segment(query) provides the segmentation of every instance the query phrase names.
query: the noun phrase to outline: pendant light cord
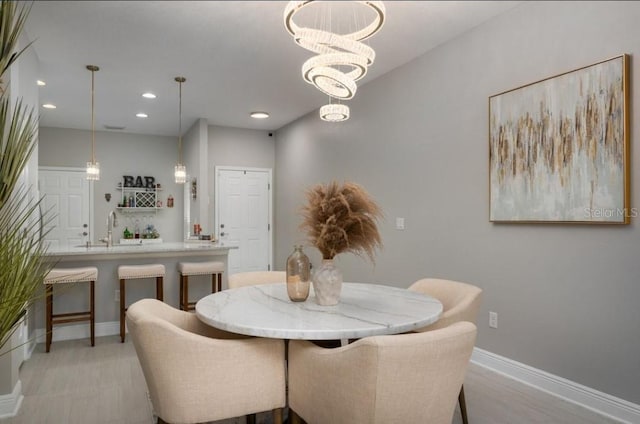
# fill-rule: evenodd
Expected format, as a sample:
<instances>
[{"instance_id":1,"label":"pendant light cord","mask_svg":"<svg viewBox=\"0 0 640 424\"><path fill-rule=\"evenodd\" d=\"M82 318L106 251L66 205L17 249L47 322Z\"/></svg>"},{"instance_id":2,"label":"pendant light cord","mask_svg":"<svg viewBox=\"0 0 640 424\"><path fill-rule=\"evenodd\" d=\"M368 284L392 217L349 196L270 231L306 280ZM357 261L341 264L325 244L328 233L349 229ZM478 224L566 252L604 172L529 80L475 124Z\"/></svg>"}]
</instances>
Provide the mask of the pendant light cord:
<instances>
[{"instance_id":1,"label":"pendant light cord","mask_svg":"<svg viewBox=\"0 0 640 424\"><path fill-rule=\"evenodd\" d=\"M92 69L91 72L92 77L91 90L91 112L92 110L91 116L92 138L92 163L96 163L95 156L95 130L94 121L95 123L94 116L94 95L95 97L94 90L94 80L95 70Z\"/></svg>"},{"instance_id":2,"label":"pendant light cord","mask_svg":"<svg viewBox=\"0 0 640 424\"><path fill-rule=\"evenodd\" d=\"M91 163L94 164L96 163L95 154L95 114L94 110L95 84L95 80L94 76L96 71L99 71L100 67L93 65L87 65L86 68L91 71L91 126L92 136L91 140L92 145L91 150Z\"/></svg>"},{"instance_id":3,"label":"pendant light cord","mask_svg":"<svg viewBox=\"0 0 640 424\"><path fill-rule=\"evenodd\" d=\"M182 115L182 83L187 80L183 77L175 77L175 81L179 82L179 133L178 138L179 136L178 142L179 158L178 165L183 165L182 150L182 131L181 127Z\"/></svg>"}]
</instances>

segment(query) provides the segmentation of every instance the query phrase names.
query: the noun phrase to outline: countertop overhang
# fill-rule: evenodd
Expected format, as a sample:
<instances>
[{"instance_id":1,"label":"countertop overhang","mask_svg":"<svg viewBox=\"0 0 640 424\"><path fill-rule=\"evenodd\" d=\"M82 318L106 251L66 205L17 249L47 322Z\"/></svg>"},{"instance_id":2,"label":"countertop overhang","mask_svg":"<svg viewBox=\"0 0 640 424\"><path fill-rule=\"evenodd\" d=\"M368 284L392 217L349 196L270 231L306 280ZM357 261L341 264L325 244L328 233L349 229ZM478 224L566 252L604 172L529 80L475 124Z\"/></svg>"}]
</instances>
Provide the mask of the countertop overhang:
<instances>
[{"instance_id":1,"label":"countertop overhang","mask_svg":"<svg viewBox=\"0 0 640 424\"><path fill-rule=\"evenodd\" d=\"M208 242L168 242L153 244L138 244L114 245L110 247L104 246L53 248L48 249L45 256L52 260L59 261L108 260L113 259L150 257L151 258L189 256L204 256L227 255L230 249L236 249L238 246L227 246L223 244Z\"/></svg>"}]
</instances>

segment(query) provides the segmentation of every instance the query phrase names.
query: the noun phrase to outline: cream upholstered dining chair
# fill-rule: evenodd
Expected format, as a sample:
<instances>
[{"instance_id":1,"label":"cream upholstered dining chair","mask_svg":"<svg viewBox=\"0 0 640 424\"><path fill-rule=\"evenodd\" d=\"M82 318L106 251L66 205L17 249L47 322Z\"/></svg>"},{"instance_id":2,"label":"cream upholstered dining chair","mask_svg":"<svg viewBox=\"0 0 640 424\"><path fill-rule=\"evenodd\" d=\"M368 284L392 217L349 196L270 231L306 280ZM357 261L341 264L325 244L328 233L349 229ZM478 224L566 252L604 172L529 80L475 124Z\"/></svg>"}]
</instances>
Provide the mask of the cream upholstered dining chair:
<instances>
[{"instance_id":1,"label":"cream upholstered dining chair","mask_svg":"<svg viewBox=\"0 0 640 424\"><path fill-rule=\"evenodd\" d=\"M428 278L416 281L408 288L409 290L424 293L438 299L443 305L443 313L438 321L430 325L417 330L419 332L431 331L442 328L461 321L476 322L481 300L482 289L473 285L461 282L442 279ZM461 386L459 397L459 402L463 424L468 424L468 420L464 390L464 386Z\"/></svg>"},{"instance_id":2,"label":"cream upholstered dining chair","mask_svg":"<svg viewBox=\"0 0 640 424\"><path fill-rule=\"evenodd\" d=\"M326 349L305 341L295 340L289 341L289 406L293 424L299 421L300 417L310 424L364 424L411 423L451 424L456 404L456 398L462 384L476 337L476 327L473 323L461 322L437 331L421 333L367 337L340 348Z\"/></svg>"},{"instance_id":3,"label":"cream upholstered dining chair","mask_svg":"<svg viewBox=\"0 0 640 424\"><path fill-rule=\"evenodd\" d=\"M228 279L228 285L229 289L246 286L263 284L282 283L286 282L286 271L253 271L251 272L243 272L230 275Z\"/></svg>"},{"instance_id":4,"label":"cream upholstered dining chair","mask_svg":"<svg viewBox=\"0 0 640 424\"><path fill-rule=\"evenodd\" d=\"M198 423L225 419L247 415L254 420L257 412L273 410L275 423L282 423L282 409L286 403L285 380L285 341L274 339L250 338L218 330L203 323L192 313L181 311L155 299L143 299L130 306L127 312L126 321L149 391L152 404L159 423Z\"/></svg>"}]
</instances>

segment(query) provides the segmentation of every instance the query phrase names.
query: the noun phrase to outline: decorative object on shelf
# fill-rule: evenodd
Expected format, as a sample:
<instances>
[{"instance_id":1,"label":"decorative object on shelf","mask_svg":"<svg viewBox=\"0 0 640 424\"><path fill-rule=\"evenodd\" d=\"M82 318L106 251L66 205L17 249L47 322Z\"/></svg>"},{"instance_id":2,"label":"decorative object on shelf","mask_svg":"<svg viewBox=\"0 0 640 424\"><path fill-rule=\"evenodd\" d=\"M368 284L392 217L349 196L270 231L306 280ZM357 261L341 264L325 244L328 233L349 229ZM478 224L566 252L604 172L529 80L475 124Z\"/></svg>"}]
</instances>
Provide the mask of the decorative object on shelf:
<instances>
[{"instance_id":1,"label":"decorative object on shelf","mask_svg":"<svg viewBox=\"0 0 640 424\"><path fill-rule=\"evenodd\" d=\"M99 67L94 65L87 65L86 67L91 73L91 146L91 160L87 162L86 175L87 180L94 181L98 181L100 178L100 168L99 164L96 160L95 151L95 136L94 101L95 97L94 86L95 86L94 81L95 72L99 71Z\"/></svg>"},{"instance_id":2,"label":"decorative object on shelf","mask_svg":"<svg viewBox=\"0 0 640 424\"><path fill-rule=\"evenodd\" d=\"M182 131L181 127L182 109L182 85L187 79L183 77L175 77L175 81L179 83L179 121L178 144L178 162L174 168L174 172L175 182L178 184L184 184L186 181L186 167L183 163L182 152Z\"/></svg>"},{"instance_id":3,"label":"decorative object on shelf","mask_svg":"<svg viewBox=\"0 0 640 424\"><path fill-rule=\"evenodd\" d=\"M313 275L312 280L317 303L323 305L334 305L338 303L342 284L342 276L333 263L335 256L341 253L350 252L361 256L365 255L374 263L374 252L383 246L376 222L382 218L382 211L362 186L352 182L338 183L334 181L325 185L319 184L306 191L307 203L302 209L302 230L306 231L309 240L322 254L323 264Z\"/></svg>"},{"instance_id":4,"label":"decorative object on shelf","mask_svg":"<svg viewBox=\"0 0 640 424\"><path fill-rule=\"evenodd\" d=\"M169 208L173 208L174 204L174 199L171 193L167 199L167 207Z\"/></svg>"},{"instance_id":5,"label":"decorative object on shelf","mask_svg":"<svg viewBox=\"0 0 640 424\"><path fill-rule=\"evenodd\" d=\"M139 176L135 177L128 175L123 175L124 184L118 182L118 188L121 188L123 186L126 188L139 188L156 189L160 189L160 185L155 183L155 177L149 176Z\"/></svg>"},{"instance_id":6,"label":"decorative object on shelf","mask_svg":"<svg viewBox=\"0 0 640 424\"><path fill-rule=\"evenodd\" d=\"M105 193L105 200L108 202L110 202L111 198L111 193Z\"/></svg>"},{"instance_id":7,"label":"decorative object on shelf","mask_svg":"<svg viewBox=\"0 0 640 424\"><path fill-rule=\"evenodd\" d=\"M302 65L302 74L305 81L329 96L330 103L320 108L320 118L326 121L337 122L348 120L350 115L348 105L334 103L333 98L338 101L352 99L357 89L356 82L365 76L368 68L374 62L375 52L371 47L361 42L377 33L384 25L386 10L382 1L357 1L345 2L323 1L310 1L290 1L284 9L284 26L298 45L317 54ZM305 23L299 24L294 21L295 15ZM320 23L321 28L312 28ZM372 17L370 24L364 23ZM306 16L301 10L307 9Z\"/></svg>"},{"instance_id":8,"label":"decorative object on shelf","mask_svg":"<svg viewBox=\"0 0 640 424\"><path fill-rule=\"evenodd\" d=\"M122 203L117 204L119 208L124 208L128 212L137 212L154 211L162 207L162 203L158 198L158 190L161 190L160 185L155 183L155 178L151 176L139 176L135 177L128 175L123 175L123 182L118 183L118 190L123 190Z\"/></svg>"},{"instance_id":9,"label":"decorative object on shelf","mask_svg":"<svg viewBox=\"0 0 640 424\"><path fill-rule=\"evenodd\" d=\"M294 252L288 257L286 267L286 274L287 292L290 299L295 302L304 301L308 298L311 283L310 272L310 263L309 259L303 251L303 247L297 244L294 248Z\"/></svg>"},{"instance_id":10,"label":"decorative object on shelf","mask_svg":"<svg viewBox=\"0 0 640 424\"><path fill-rule=\"evenodd\" d=\"M629 218L638 212L629 207L629 58L626 54L555 76L489 97L490 209L490 222L566 223L629 224Z\"/></svg>"}]
</instances>

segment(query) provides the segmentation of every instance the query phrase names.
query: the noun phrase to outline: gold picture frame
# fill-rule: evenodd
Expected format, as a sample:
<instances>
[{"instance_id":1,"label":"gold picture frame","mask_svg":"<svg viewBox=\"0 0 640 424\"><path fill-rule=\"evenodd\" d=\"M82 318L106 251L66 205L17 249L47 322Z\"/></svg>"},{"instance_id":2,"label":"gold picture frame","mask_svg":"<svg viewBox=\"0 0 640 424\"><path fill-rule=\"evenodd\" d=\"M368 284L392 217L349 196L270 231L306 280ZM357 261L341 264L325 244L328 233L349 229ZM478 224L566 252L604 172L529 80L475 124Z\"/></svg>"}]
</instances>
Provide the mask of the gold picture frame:
<instances>
[{"instance_id":1,"label":"gold picture frame","mask_svg":"<svg viewBox=\"0 0 640 424\"><path fill-rule=\"evenodd\" d=\"M494 95L489 98L489 214L490 222L543 223L628 224L631 217L637 216L637 208L629 208L629 56L624 54Z\"/></svg>"}]
</instances>

